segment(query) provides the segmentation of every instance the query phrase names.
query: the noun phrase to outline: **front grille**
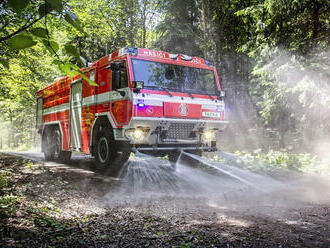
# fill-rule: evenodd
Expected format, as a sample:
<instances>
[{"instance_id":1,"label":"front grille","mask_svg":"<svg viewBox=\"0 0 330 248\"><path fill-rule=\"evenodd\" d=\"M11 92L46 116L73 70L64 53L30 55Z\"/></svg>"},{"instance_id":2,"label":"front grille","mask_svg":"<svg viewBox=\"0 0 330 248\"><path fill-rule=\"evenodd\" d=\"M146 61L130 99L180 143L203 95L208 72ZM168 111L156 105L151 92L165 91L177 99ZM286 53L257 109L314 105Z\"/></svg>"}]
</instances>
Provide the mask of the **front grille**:
<instances>
[{"instance_id":1,"label":"front grille","mask_svg":"<svg viewBox=\"0 0 330 248\"><path fill-rule=\"evenodd\" d=\"M167 133L166 138L173 139L190 139L194 136L192 136L192 131L194 128L195 124L189 123L171 123L168 129L166 135Z\"/></svg>"}]
</instances>

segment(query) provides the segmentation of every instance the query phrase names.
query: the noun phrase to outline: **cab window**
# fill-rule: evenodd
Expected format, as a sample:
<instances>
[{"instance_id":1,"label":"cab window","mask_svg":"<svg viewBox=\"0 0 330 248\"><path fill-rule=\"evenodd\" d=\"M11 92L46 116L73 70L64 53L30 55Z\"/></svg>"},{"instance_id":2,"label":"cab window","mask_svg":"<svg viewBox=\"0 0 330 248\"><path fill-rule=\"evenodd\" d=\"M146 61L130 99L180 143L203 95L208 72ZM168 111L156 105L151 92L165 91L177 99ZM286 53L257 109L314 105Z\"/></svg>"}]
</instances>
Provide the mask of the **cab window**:
<instances>
[{"instance_id":1,"label":"cab window","mask_svg":"<svg viewBox=\"0 0 330 248\"><path fill-rule=\"evenodd\" d=\"M122 88L124 88L128 87L128 81L127 70L125 64L119 65L121 66L116 65L117 68L113 68L112 73L112 89L114 90ZM121 68L118 68L119 67Z\"/></svg>"}]
</instances>

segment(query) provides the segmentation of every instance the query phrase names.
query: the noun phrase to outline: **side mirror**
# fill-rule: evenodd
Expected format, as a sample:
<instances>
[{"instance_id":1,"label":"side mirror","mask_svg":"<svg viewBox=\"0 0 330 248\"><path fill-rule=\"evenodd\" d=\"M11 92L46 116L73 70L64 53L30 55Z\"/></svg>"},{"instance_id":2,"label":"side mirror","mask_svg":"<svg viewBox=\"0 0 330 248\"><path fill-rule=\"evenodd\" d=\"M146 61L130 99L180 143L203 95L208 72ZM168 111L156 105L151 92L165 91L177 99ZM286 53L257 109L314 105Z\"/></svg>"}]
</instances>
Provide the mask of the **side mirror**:
<instances>
[{"instance_id":1,"label":"side mirror","mask_svg":"<svg viewBox=\"0 0 330 248\"><path fill-rule=\"evenodd\" d=\"M144 82L142 81L132 81L132 85L133 91L138 93L140 90L144 88Z\"/></svg>"},{"instance_id":2,"label":"side mirror","mask_svg":"<svg viewBox=\"0 0 330 248\"><path fill-rule=\"evenodd\" d=\"M218 95L220 100L224 100L225 96L226 96L226 92L222 90L220 92L219 90L219 95Z\"/></svg>"}]
</instances>

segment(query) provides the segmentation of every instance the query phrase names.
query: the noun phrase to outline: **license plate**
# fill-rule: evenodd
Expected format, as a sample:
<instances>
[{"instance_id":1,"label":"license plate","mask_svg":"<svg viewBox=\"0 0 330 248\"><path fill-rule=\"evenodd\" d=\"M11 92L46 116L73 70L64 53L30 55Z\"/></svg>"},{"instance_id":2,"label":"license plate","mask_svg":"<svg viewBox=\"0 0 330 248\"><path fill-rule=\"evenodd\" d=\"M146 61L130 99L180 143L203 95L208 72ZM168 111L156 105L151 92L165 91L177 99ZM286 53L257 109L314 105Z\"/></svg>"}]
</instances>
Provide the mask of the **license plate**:
<instances>
[{"instance_id":1,"label":"license plate","mask_svg":"<svg viewBox=\"0 0 330 248\"><path fill-rule=\"evenodd\" d=\"M202 112L202 117L216 118L220 118L220 113L216 112Z\"/></svg>"}]
</instances>

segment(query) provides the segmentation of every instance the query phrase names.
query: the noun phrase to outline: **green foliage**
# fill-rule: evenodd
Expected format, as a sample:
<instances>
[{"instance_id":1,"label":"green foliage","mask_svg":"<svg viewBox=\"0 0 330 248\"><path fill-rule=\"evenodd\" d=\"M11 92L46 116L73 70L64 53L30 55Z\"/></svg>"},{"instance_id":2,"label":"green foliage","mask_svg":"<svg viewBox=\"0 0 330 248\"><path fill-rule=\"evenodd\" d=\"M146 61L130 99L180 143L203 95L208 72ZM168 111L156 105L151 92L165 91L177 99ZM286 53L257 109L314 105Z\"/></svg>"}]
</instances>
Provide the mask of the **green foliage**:
<instances>
[{"instance_id":1,"label":"green foliage","mask_svg":"<svg viewBox=\"0 0 330 248\"><path fill-rule=\"evenodd\" d=\"M29 5L30 0L8 0L8 3L11 8L16 12L18 12L22 10L27 7L28 3Z\"/></svg>"},{"instance_id":2,"label":"green foliage","mask_svg":"<svg viewBox=\"0 0 330 248\"><path fill-rule=\"evenodd\" d=\"M8 42L9 49L14 50L19 50L31 47L37 44L37 42L29 35L25 33L21 33L11 38Z\"/></svg>"},{"instance_id":3,"label":"green foliage","mask_svg":"<svg viewBox=\"0 0 330 248\"><path fill-rule=\"evenodd\" d=\"M13 214L16 211L17 207L17 203L19 203L21 199L20 197L12 195L7 195L0 196L0 214L3 216L9 216Z\"/></svg>"},{"instance_id":4,"label":"green foliage","mask_svg":"<svg viewBox=\"0 0 330 248\"><path fill-rule=\"evenodd\" d=\"M67 53L73 55L75 57L79 57L79 54L76 48L77 47L72 46L74 45L67 44L66 46L65 44L65 49Z\"/></svg>"},{"instance_id":5,"label":"green foliage","mask_svg":"<svg viewBox=\"0 0 330 248\"><path fill-rule=\"evenodd\" d=\"M196 36L201 34L199 32L198 26L194 25L198 20L198 10L196 1L191 0L185 1L173 0L175 1L165 1L161 4L161 8L165 9L164 15L161 21L157 27L157 31L159 35L155 45L156 46L163 50L169 50L174 53L201 54L201 50L198 46Z\"/></svg>"},{"instance_id":6,"label":"green foliage","mask_svg":"<svg viewBox=\"0 0 330 248\"><path fill-rule=\"evenodd\" d=\"M0 170L0 190L7 187L9 183L8 174L8 172L3 170Z\"/></svg>"},{"instance_id":7,"label":"green foliage","mask_svg":"<svg viewBox=\"0 0 330 248\"><path fill-rule=\"evenodd\" d=\"M45 3L48 7L49 6L50 9L58 12L62 12L63 10L63 1L61 0L46 0Z\"/></svg>"},{"instance_id":8,"label":"green foliage","mask_svg":"<svg viewBox=\"0 0 330 248\"><path fill-rule=\"evenodd\" d=\"M50 54L55 55L59 50L59 45L56 41L50 40L42 40L42 42L46 48L49 52Z\"/></svg>"},{"instance_id":9,"label":"green foliage","mask_svg":"<svg viewBox=\"0 0 330 248\"><path fill-rule=\"evenodd\" d=\"M71 55L78 61L83 65L84 65L84 63L81 58L79 53L76 47L70 44L66 44L64 47L67 54L70 55Z\"/></svg>"},{"instance_id":10,"label":"green foliage","mask_svg":"<svg viewBox=\"0 0 330 248\"><path fill-rule=\"evenodd\" d=\"M38 36L37 37L46 39L47 37L47 33L48 33L47 29L39 27L35 27L37 28L30 29L30 31L34 36Z\"/></svg>"},{"instance_id":11,"label":"green foliage","mask_svg":"<svg viewBox=\"0 0 330 248\"><path fill-rule=\"evenodd\" d=\"M310 154L305 153L297 154L285 152L277 151L270 150L269 152L265 153L260 152L252 153L240 152L236 152L237 155L239 155L243 162L248 165L248 168L255 170L266 170L270 167L279 168L297 171L306 172L317 172L322 173L325 171L320 170L323 166L320 160Z\"/></svg>"},{"instance_id":12,"label":"green foliage","mask_svg":"<svg viewBox=\"0 0 330 248\"><path fill-rule=\"evenodd\" d=\"M0 41L8 41L8 45L5 43L2 44L4 50L8 50L6 54L10 56L11 51L20 50L32 47L38 43L42 43L51 55L58 57L58 53L60 46L56 41L51 38L49 27L47 26L47 22L52 21L52 19L57 19L62 18L80 32L85 34L79 20L75 14L70 11L68 5L63 13L65 2L61 0L47 0L35 3L34 4L33 8L26 8L30 1L19 1L13 0L8 2L9 5L7 10L2 13L7 14L6 11L11 12L11 8L17 14L24 9L24 13L21 15L15 15L13 12L7 20L4 20L2 27L0 30L7 35L0 38ZM39 21L44 18L44 27L36 26ZM81 62L80 56L77 56L78 51L74 54L77 61ZM65 73L68 66L65 67L61 66L59 68ZM7 60L1 60L3 65L7 67ZM15 23L10 27L9 23L4 22L6 21ZM38 13L35 13L34 8L38 8ZM21 27L21 22L28 23ZM73 48L72 50L71 48L69 54L72 55ZM18 30L13 32L13 28ZM26 15L30 15L27 19ZM65 52L68 49L64 49Z\"/></svg>"},{"instance_id":13,"label":"green foliage","mask_svg":"<svg viewBox=\"0 0 330 248\"><path fill-rule=\"evenodd\" d=\"M256 61L250 77L250 92L253 100L257 107L260 118L265 126L277 128L283 136L289 130L297 130L301 135L301 142L305 139L311 140L320 138L323 134L320 130L328 130L330 115L326 109L330 100L329 95L330 91L328 86L330 82L329 72L330 68L329 62L329 35L330 27L328 21L330 17L329 10L330 2L308 0L300 1L283 1L270 0L266 1L252 1L251 5L236 12L237 16L241 17L250 31L250 38L238 49L246 53Z\"/></svg>"},{"instance_id":14,"label":"green foliage","mask_svg":"<svg viewBox=\"0 0 330 248\"><path fill-rule=\"evenodd\" d=\"M65 12L64 18L67 22L71 24L74 28L81 32L83 32L83 29L82 28L79 20L75 14L71 12L67 12L66 14Z\"/></svg>"},{"instance_id":15,"label":"green foliage","mask_svg":"<svg viewBox=\"0 0 330 248\"><path fill-rule=\"evenodd\" d=\"M33 168L33 162L30 161L30 162L25 163L24 166L30 169L31 171Z\"/></svg>"},{"instance_id":16,"label":"green foliage","mask_svg":"<svg viewBox=\"0 0 330 248\"><path fill-rule=\"evenodd\" d=\"M60 13L63 11L62 1L60 0L58 1L47 1L39 6L38 11L40 17L43 17L50 13L54 11Z\"/></svg>"}]
</instances>

